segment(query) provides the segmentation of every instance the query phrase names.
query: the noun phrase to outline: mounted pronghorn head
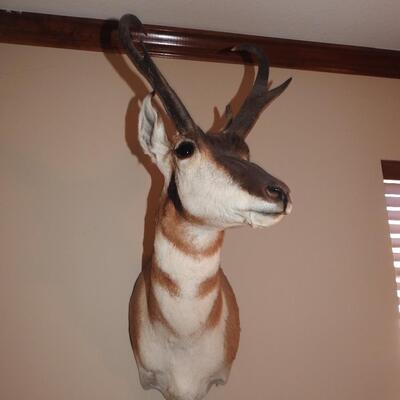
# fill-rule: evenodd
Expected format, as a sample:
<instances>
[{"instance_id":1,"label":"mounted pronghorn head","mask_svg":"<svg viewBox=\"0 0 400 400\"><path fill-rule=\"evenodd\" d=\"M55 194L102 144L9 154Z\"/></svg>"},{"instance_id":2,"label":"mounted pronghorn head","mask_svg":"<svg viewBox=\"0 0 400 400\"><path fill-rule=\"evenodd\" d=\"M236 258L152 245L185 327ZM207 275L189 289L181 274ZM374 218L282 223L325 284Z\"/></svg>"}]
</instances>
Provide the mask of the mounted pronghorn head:
<instances>
[{"instance_id":1,"label":"mounted pronghorn head","mask_svg":"<svg viewBox=\"0 0 400 400\"><path fill-rule=\"evenodd\" d=\"M151 102L152 94L143 101L139 119L139 141L145 153L149 155L165 177L166 190L176 209L184 216L204 225L220 229L246 224L253 226L268 226L277 222L292 209L288 186L249 160L249 149L244 140L265 106L282 93L290 83L291 79L271 90L267 90L269 67L264 51L254 46L248 44L235 47L230 51L247 52L254 56L258 64L258 72L252 90L237 114L233 118L229 105L226 110L227 124L220 133L205 133L198 127L181 101L153 62L141 41L142 56L136 48L131 38L131 31L143 34L143 25L134 15L124 15L120 22L120 36L130 59L151 85L155 92L160 98L169 116L175 124L177 133L171 140L167 137L163 124Z\"/></svg>"}]
</instances>

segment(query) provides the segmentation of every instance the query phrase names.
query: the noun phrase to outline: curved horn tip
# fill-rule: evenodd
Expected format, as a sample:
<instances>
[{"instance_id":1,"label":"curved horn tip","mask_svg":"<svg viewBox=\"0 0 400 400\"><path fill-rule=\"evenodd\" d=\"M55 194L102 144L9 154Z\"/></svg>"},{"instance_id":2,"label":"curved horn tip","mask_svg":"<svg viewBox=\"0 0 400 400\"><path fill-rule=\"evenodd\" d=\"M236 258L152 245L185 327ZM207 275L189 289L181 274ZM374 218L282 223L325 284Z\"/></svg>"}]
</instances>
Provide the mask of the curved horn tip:
<instances>
[{"instance_id":1,"label":"curved horn tip","mask_svg":"<svg viewBox=\"0 0 400 400\"><path fill-rule=\"evenodd\" d=\"M263 49L263 48L258 45L251 43L242 43L238 45L236 45L230 48L230 51L234 52L235 51L245 51L250 52L261 51L265 53Z\"/></svg>"},{"instance_id":2,"label":"curved horn tip","mask_svg":"<svg viewBox=\"0 0 400 400\"><path fill-rule=\"evenodd\" d=\"M139 19L136 15L128 13L123 15L122 15L120 19L120 22L125 23L129 23L129 24L133 23L137 23L138 25L142 25L141 21Z\"/></svg>"},{"instance_id":3,"label":"curved horn tip","mask_svg":"<svg viewBox=\"0 0 400 400\"><path fill-rule=\"evenodd\" d=\"M230 48L230 51L233 52L248 51L248 48L252 46L251 45L242 43L243 44L236 45Z\"/></svg>"},{"instance_id":4,"label":"curved horn tip","mask_svg":"<svg viewBox=\"0 0 400 400\"><path fill-rule=\"evenodd\" d=\"M120 18L119 23L120 29L126 29L129 31L134 30L137 32L145 33L143 25L139 18L135 15L131 14L125 14Z\"/></svg>"}]
</instances>

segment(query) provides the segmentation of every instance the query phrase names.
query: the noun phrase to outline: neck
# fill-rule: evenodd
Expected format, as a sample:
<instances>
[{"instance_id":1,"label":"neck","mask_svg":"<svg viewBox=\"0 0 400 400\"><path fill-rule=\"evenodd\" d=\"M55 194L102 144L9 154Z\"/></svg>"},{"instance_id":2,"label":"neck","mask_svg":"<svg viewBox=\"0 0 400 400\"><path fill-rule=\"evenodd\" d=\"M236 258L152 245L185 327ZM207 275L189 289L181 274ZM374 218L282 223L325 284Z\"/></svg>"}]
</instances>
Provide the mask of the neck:
<instances>
[{"instance_id":1,"label":"neck","mask_svg":"<svg viewBox=\"0 0 400 400\"><path fill-rule=\"evenodd\" d=\"M207 226L176 209L172 201L167 197L161 207L155 237L153 261L153 269L157 269L166 274L176 287L175 291L184 296L196 296L201 289L201 285L208 279L212 278L218 273L220 265L220 255L224 232Z\"/></svg>"},{"instance_id":2,"label":"neck","mask_svg":"<svg viewBox=\"0 0 400 400\"><path fill-rule=\"evenodd\" d=\"M155 236L154 252L148 276L148 299L149 315L151 320L160 322L166 329L175 335L188 336L201 332L205 329L215 327L221 318L223 306L221 286L220 251L223 239L223 232L201 225L196 221L190 220L177 210L172 202L167 198L161 208Z\"/></svg>"}]
</instances>

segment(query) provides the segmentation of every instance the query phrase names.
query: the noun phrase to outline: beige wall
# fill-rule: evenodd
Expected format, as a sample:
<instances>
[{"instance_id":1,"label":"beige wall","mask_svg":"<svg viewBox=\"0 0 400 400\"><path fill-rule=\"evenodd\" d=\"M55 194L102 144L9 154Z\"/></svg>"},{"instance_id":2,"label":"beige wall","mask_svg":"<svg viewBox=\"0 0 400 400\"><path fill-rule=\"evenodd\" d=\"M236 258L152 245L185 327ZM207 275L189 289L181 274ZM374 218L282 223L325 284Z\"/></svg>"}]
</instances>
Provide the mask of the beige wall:
<instances>
[{"instance_id":1,"label":"beige wall","mask_svg":"<svg viewBox=\"0 0 400 400\"><path fill-rule=\"evenodd\" d=\"M130 293L141 264L143 233L148 244L150 234L144 223L152 172L155 181L148 204L153 205L158 179L141 155L137 156L136 128L137 100L135 92L141 97L147 90L117 55L105 57L102 53L1 45L0 72L1 99L0 108L0 318L0 395L2 399L119 399L162 399L158 391L145 392L140 388L127 332L127 310ZM222 263L239 299L242 323L242 341L228 386L212 390L207 399L342 400L394 400L400 398L399 329L392 264L384 204L380 159L400 159L400 80L272 69L271 77L276 84L291 75L295 78L288 91L265 112L249 138L253 159L288 183L293 193L294 213L282 223L268 230L236 229L227 234ZM213 123L213 107L223 110L226 102L234 96L243 78L243 66L183 61L156 60L204 129ZM247 68L240 94L252 76Z\"/></svg>"}]
</instances>

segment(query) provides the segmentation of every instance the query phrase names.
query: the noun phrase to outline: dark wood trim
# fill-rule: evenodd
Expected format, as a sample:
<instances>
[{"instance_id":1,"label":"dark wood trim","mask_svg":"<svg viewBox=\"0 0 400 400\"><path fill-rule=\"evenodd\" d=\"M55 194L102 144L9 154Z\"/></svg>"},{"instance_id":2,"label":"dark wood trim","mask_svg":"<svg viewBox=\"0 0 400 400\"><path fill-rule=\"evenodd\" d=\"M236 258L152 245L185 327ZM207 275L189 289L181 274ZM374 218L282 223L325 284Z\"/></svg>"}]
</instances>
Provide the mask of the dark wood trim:
<instances>
[{"instance_id":1,"label":"dark wood trim","mask_svg":"<svg viewBox=\"0 0 400 400\"><path fill-rule=\"evenodd\" d=\"M400 180L400 161L387 160L383 160L381 161L383 174L384 179Z\"/></svg>"},{"instance_id":2,"label":"dark wood trim","mask_svg":"<svg viewBox=\"0 0 400 400\"><path fill-rule=\"evenodd\" d=\"M254 43L264 48L268 55L272 66L287 68L396 78L400 79L400 51L378 49L274 38L160 26L146 25L147 35L144 40L151 54L155 56L221 62L239 63L252 61L242 59L237 55L225 50L239 43ZM116 30L118 21L41 14L0 10L0 42L30 45L97 51L121 51Z\"/></svg>"}]
</instances>

